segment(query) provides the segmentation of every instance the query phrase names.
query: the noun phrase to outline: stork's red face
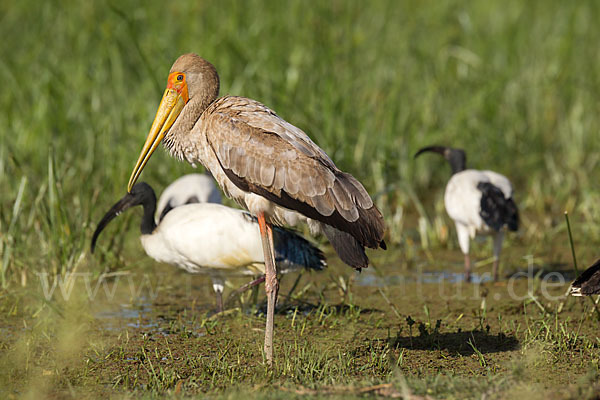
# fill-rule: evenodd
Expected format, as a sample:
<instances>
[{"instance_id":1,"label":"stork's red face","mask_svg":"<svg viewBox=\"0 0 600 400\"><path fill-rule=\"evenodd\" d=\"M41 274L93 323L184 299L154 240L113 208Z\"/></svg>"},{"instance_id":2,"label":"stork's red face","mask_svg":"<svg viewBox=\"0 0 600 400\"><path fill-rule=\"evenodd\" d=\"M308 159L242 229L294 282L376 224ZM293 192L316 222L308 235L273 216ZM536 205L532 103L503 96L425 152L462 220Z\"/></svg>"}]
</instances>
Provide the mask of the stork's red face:
<instances>
[{"instance_id":1,"label":"stork's red face","mask_svg":"<svg viewBox=\"0 0 600 400\"><path fill-rule=\"evenodd\" d=\"M184 106L189 100L188 86L186 80L186 74L182 72L173 72L169 74L167 87L158 108L156 115L145 143L130 178L128 185L128 193L132 188L152 154L156 149L181 112Z\"/></svg>"},{"instance_id":2,"label":"stork's red face","mask_svg":"<svg viewBox=\"0 0 600 400\"><path fill-rule=\"evenodd\" d=\"M185 103L189 100L188 87L187 88L186 75L181 72L174 72L169 75L167 83L167 90L174 90L181 96Z\"/></svg>"}]
</instances>

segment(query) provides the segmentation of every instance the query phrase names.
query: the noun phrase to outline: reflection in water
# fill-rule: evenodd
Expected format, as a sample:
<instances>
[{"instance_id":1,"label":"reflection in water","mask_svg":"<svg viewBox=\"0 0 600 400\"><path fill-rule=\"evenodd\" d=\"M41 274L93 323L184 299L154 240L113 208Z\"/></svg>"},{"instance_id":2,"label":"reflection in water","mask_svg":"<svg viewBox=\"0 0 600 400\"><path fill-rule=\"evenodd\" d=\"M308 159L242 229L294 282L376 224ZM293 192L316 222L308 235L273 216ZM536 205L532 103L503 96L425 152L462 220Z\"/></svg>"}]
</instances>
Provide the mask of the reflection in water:
<instances>
[{"instance_id":1,"label":"reflection in water","mask_svg":"<svg viewBox=\"0 0 600 400\"><path fill-rule=\"evenodd\" d=\"M436 271L430 271L408 272L402 275L390 275L382 276L378 275L371 270L366 270L356 278L356 284L360 286L373 287L383 287L397 285L401 285L407 283L464 283L465 279L464 273L460 272ZM518 271L512 274L507 280L514 279L530 279L537 278L546 280L548 282L555 282L562 283L567 282L573 279L573 274L569 271L556 271L548 272L543 269L537 269L533 268L526 271ZM485 272L481 274L475 273L471 273L471 284L479 284L494 281L490 272Z\"/></svg>"},{"instance_id":2,"label":"reflection in water","mask_svg":"<svg viewBox=\"0 0 600 400\"><path fill-rule=\"evenodd\" d=\"M372 272L365 271L356 278L356 284L360 286L383 287L408 283L456 283L465 282L464 273L443 271L433 271L414 273L408 273L405 275L397 275L379 276ZM493 280L491 274L487 273L482 274L472 273L471 276L472 283L476 284L483 283Z\"/></svg>"},{"instance_id":3,"label":"reflection in water","mask_svg":"<svg viewBox=\"0 0 600 400\"><path fill-rule=\"evenodd\" d=\"M144 317L147 313L151 312L151 303L145 303L137 305L131 304L126 304L122 303L118 305L121 307L117 310L103 311L99 312L94 315L98 318L114 319L131 319L135 318L138 319Z\"/></svg>"},{"instance_id":4,"label":"reflection in water","mask_svg":"<svg viewBox=\"0 0 600 400\"><path fill-rule=\"evenodd\" d=\"M149 320L148 317L152 312L152 305L146 298L142 297L139 302L134 304L122 303L118 303L118 308L110 310L104 310L96 313L95 317L103 321L106 329L113 330L117 330L122 328L124 323L126 327L139 328L156 328L158 324Z\"/></svg>"}]
</instances>

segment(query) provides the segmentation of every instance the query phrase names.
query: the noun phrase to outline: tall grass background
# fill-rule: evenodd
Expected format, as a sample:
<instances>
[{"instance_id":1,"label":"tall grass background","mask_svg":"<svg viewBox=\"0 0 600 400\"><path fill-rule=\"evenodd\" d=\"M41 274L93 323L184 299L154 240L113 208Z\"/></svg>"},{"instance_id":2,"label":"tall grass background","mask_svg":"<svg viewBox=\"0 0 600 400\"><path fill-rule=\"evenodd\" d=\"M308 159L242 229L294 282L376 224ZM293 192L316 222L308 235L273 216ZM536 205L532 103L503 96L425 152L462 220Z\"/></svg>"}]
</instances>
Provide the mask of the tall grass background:
<instances>
[{"instance_id":1,"label":"tall grass background","mask_svg":"<svg viewBox=\"0 0 600 400\"><path fill-rule=\"evenodd\" d=\"M441 159L425 156L416 161L411 157L420 146L442 144L465 148L470 166L497 170L513 179L524 224L519 239L532 246L564 233L563 210L571 211L577 240L596 245L600 237L598 168L600 161L600 29L600 3L593 1L502 1L480 2L450 1L177 1L24 1L0 2L0 173L0 275L2 287L28 283L35 273L63 274L85 264L99 271L109 267L100 263L89 264L86 257L91 232L104 211L125 192L126 183L153 118L172 62L183 52L195 52L214 63L221 76L221 93L240 95L259 100L308 133L341 168L357 176L375 198L388 222L390 243L405 249L409 238L416 246L427 235L444 247L453 241L439 239L449 222L443 211L443 187L451 172ZM159 189L192 168L158 151L141 177ZM114 242L117 248L134 241L138 233L127 219Z\"/></svg>"}]
</instances>

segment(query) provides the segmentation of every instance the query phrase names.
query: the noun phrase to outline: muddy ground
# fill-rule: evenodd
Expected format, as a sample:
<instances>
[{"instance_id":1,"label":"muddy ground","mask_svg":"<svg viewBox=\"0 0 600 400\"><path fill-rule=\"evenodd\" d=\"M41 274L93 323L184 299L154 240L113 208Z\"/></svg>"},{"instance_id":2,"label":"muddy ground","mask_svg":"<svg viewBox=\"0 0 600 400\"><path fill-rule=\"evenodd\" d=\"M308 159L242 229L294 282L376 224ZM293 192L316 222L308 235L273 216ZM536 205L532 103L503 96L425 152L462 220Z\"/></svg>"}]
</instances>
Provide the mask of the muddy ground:
<instances>
[{"instance_id":1,"label":"muddy ground","mask_svg":"<svg viewBox=\"0 0 600 400\"><path fill-rule=\"evenodd\" d=\"M230 299L227 312L215 315L212 289L206 276L191 276L167 266L147 265L99 279L82 272L63 285L40 281L41 290L35 295L29 291L5 299L1 336L3 397L50 395L58 397L186 395L203 394L231 396L244 392L253 397L298 395L361 396L372 394L391 397L424 396L448 398L504 398L518 394L538 398L586 397L596 390L599 357L598 316L591 300L564 297L573 273L569 264L537 265L535 259L511 260L500 283L489 280L490 265L484 262L476 271L475 284L462 281L460 254L443 255L449 262L430 261L426 255L411 266L385 258L374 259L375 267L357 274L339 264L331 254L329 267L325 272L283 277L275 326L275 367L270 371L263 361L264 305L263 289ZM244 283L248 278L234 278L231 287Z\"/></svg>"}]
</instances>

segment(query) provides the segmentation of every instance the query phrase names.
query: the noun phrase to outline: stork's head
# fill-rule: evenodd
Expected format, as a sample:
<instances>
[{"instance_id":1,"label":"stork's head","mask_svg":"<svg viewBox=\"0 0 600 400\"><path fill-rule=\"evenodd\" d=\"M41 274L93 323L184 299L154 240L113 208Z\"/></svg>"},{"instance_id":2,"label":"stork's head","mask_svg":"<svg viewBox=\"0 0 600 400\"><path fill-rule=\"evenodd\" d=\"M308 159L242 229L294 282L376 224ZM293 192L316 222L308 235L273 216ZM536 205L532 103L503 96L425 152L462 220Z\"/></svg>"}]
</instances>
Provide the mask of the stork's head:
<instances>
[{"instance_id":1,"label":"stork's head","mask_svg":"<svg viewBox=\"0 0 600 400\"><path fill-rule=\"evenodd\" d=\"M172 66L167 81L167 87L160 103L153 123L137 162L132 172L128 185L128 192L130 192L149 159L172 126L180 119L192 119L190 126L192 126L209 104L217 98L219 90L219 78L215 68L212 64L195 54L189 53L179 57Z\"/></svg>"},{"instance_id":2,"label":"stork's head","mask_svg":"<svg viewBox=\"0 0 600 400\"><path fill-rule=\"evenodd\" d=\"M415 154L415 158L421 154L425 152L434 152L439 154L443 156L449 163L452 169L452 174L462 171L466 169L466 153L461 149L454 148L442 146L429 146L422 148Z\"/></svg>"}]
</instances>

